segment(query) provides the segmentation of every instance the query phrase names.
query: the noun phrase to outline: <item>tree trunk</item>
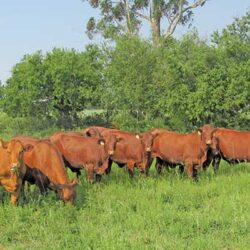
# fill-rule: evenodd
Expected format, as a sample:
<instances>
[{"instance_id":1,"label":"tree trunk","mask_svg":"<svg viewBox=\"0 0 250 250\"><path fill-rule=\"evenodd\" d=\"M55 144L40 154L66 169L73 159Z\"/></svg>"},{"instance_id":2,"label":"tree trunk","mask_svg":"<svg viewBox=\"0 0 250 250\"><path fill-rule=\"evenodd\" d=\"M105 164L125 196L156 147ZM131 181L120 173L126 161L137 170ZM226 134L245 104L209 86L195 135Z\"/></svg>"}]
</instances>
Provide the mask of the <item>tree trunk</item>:
<instances>
[{"instance_id":1,"label":"tree trunk","mask_svg":"<svg viewBox=\"0 0 250 250\"><path fill-rule=\"evenodd\" d=\"M152 36L153 40L153 45L154 47L158 47L160 43L161 32L160 31L160 17L156 17L158 18L152 18L151 21Z\"/></svg>"}]
</instances>

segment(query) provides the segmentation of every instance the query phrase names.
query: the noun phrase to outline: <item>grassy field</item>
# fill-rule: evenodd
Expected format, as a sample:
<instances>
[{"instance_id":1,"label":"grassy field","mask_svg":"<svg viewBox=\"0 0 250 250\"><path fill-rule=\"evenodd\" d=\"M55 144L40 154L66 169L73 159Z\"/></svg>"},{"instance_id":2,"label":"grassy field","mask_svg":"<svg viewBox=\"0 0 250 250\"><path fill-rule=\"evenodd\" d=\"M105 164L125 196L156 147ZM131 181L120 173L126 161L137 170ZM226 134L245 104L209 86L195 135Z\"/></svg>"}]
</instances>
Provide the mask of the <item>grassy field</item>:
<instances>
[{"instance_id":1,"label":"grassy field","mask_svg":"<svg viewBox=\"0 0 250 250\"><path fill-rule=\"evenodd\" d=\"M215 177L211 168L207 173L201 172L199 183L193 183L186 177L179 176L175 170L169 172L165 171L161 176L156 176L153 166L149 178L141 178L137 176L131 180L125 171L114 166L110 176L104 176L102 183L91 185L86 183L84 174L82 178L82 184L78 186L78 195L75 207L69 208L55 198L53 192L46 197L38 196L38 191L34 186L27 195L27 200L21 200L19 207L12 207L8 204L9 198L1 188L0 197L4 196L3 201L0 205L0 249L250 249L250 166L246 164L231 166L224 163Z\"/></svg>"}]
</instances>

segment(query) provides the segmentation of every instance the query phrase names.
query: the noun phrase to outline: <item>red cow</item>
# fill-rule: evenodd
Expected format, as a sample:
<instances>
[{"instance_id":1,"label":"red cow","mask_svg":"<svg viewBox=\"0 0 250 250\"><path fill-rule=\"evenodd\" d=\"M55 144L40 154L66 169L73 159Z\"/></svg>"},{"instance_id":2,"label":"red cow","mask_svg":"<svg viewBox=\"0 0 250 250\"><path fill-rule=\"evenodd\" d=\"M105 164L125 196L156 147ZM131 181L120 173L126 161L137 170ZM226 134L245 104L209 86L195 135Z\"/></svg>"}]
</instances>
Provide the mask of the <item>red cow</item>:
<instances>
[{"instance_id":1,"label":"red cow","mask_svg":"<svg viewBox=\"0 0 250 250\"><path fill-rule=\"evenodd\" d=\"M207 159L207 153L209 146L207 146L211 144L211 137L210 133L206 134L205 130L200 129L196 132L188 134L181 134L174 132L161 129L154 129L150 132L156 136L153 143L152 152L152 157L159 159L164 162L171 165L185 165L188 176L195 178L197 177L197 171L203 164Z\"/></svg>"},{"instance_id":2,"label":"red cow","mask_svg":"<svg viewBox=\"0 0 250 250\"><path fill-rule=\"evenodd\" d=\"M65 170L62 158L56 147L48 140L41 140L26 136L18 136L14 138L21 141L23 145L29 144L33 145L33 150L24 153L24 163L28 168L28 173L25 180L29 181L34 182L38 185L41 191L46 191L49 185L54 187L58 193L60 198L66 203L73 204L76 197L76 193L75 186L78 181L77 179L69 180L66 170Z\"/></svg>"},{"instance_id":3,"label":"red cow","mask_svg":"<svg viewBox=\"0 0 250 250\"><path fill-rule=\"evenodd\" d=\"M87 178L89 182L93 182L94 173L97 173L96 177L98 181L101 179L101 175L104 173L108 166L109 156L113 154L115 147L117 141L115 137L111 135L106 137L105 139L101 138L93 138L76 135L65 132L59 132L51 136L50 139L57 147L63 156L63 157L67 163L67 166L72 170L76 172L85 167L87 171Z\"/></svg>"},{"instance_id":4,"label":"red cow","mask_svg":"<svg viewBox=\"0 0 250 250\"><path fill-rule=\"evenodd\" d=\"M17 203L20 193L22 185L22 180L25 174L26 170L25 164L23 164L23 152L28 151L32 149L32 145L23 146L20 141L11 139L8 143L0 140L0 183L6 190L6 191L11 193L11 203L15 205Z\"/></svg>"},{"instance_id":5,"label":"red cow","mask_svg":"<svg viewBox=\"0 0 250 250\"><path fill-rule=\"evenodd\" d=\"M219 152L219 154L215 152L213 155L214 155L214 167L216 171L218 169L221 158L230 163L249 162L250 162L250 132L248 131L242 131L230 129L220 128L215 128L212 134L213 138L215 142L213 146L215 149L216 147Z\"/></svg>"},{"instance_id":6,"label":"red cow","mask_svg":"<svg viewBox=\"0 0 250 250\"><path fill-rule=\"evenodd\" d=\"M107 169L106 173L109 173L111 169L111 165L113 161L118 164L118 166L122 167L125 165L127 165L130 177L134 177L134 166L138 166L142 175L148 174L148 167L150 159L150 154L154 136L148 132L149 133L134 133L123 131L116 129L112 129L100 127L89 127L91 128L85 129L85 133L89 133L90 135L99 133L104 138L111 134L115 136L119 140L117 144L113 155L111 156L108 169Z\"/></svg>"}]
</instances>

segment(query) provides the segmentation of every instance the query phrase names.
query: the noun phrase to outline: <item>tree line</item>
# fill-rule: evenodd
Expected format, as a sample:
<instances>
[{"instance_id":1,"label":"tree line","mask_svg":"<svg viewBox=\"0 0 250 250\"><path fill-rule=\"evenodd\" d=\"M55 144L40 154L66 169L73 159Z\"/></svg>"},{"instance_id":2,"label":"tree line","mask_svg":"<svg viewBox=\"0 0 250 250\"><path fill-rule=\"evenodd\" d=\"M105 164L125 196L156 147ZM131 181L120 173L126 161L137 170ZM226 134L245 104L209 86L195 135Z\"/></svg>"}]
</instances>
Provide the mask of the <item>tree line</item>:
<instances>
[{"instance_id":1,"label":"tree line","mask_svg":"<svg viewBox=\"0 0 250 250\"><path fill-rule=\"evenodd\" d=\"M83 52L79 52L72 49L64 49L56 48L46 53L39 51L30 55L26 55L13 67L11 76L0 89L0 97L1 119L0 128L5 129L9 126L19 126L23 122L26 127L41 129L51 126L59 128L70 129L95 124L119 127L123 129L138 131L146 130L152 127L163 127L183 132L191 130L205 123L210 123L219 126L241 129L249 129L250 115L250 11L245 16L236 19L221 32L214 32L210 41L202 40L195 29L178 40L172 37L162 40L160 46L155 46L151 40L143 39L137 35L124 34L117 37L115 43L89 44Z\"/></svg>"}]
</instances>

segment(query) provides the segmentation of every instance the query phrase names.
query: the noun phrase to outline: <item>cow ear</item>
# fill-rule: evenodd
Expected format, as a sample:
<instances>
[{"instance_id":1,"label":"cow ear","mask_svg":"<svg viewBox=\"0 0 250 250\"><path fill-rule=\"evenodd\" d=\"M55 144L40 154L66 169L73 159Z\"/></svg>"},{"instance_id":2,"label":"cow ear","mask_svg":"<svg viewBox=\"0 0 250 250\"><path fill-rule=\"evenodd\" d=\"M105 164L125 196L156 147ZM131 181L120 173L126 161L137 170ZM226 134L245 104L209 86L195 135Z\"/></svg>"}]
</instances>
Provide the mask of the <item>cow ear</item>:
<instances>
[{"instance_id":1,"label":"cow ear","mask_svg":"<svg viewBox=\"0 0 250 250\"><path fill-rule=\"evenodd\" d=\"M213 137L216 132L217 132L217 128L215 129L213 129L212 134Z\"/></svg>"},{"instance_id":2,"label":"cow ear","mask_svg":"<svg viewBox=\"0 0 250 250\"><path fill-rule=\"evenodd\" d=\"M99 139L98 142L98 144L103 145L101 146L105 145L105 140L103 139Z\"/></svg>"},{"instance_id":3,"label":"cow ear","mask_svg":"<svg viewBox=\"0 0 250 250\"><path fill-rule=\"evenodd\" d=\"M89 137L91 137L92 136L89 130L86 131L86 136Z\"/></svg>"},{"instance_id":4,"label":"cow ear","mask_svg":"<svg viewBox=\"0 0 250 250\"><path fill-rule=\"evenodd\" d=\"M31 151L34 147L33 145L29 144L28 144L23 147L25 152Z\"/></svg>"},{"instance_id":5,"label":"cow ear","mask_svg":"<svg viewBox=\"0 0 250 250\"><path fill-rule=\"evenodd\" d=\"M200 129L197 130L198 135L200 135L201 137L202 131L201 129Z\"/></svg>"},{"instance_id":6,"label":"cow ear","mask_svg":"<svg viewBox=\"0 0 250 250\"><path fill-rule=\"evenodd\" d=\"M142 139L143 138L141 134L136 134L136 138L138 139Z\"/></svg>"},{"instance_id":7,"label":"cow ear","mask_svg":"<svg viewBox=\"0 0 250 250\"><path fill-rule=\"evenodd\" d=\"M7 148L9 143L4 141L1 139L0 140L0 147L4 148L5 150Z\"/></svg>"},{"instance_id":8,"label":"cow ear","mask_svg":"<svg viewBox=\"0 0 250 250\"><path fill-rule=\"evenodd\" d=\"M117 135L114 137L116 138L116 142L120 142L124 139L123 138Z\"/></svg>"},{"instance_id":9,"label":"cow ear","mask_svg":"<svg viewBox=\"0 0 250 250\"><path fill-rule=\"evenodd\" d=\"M155 138L158 134L159 136L159 129L154 129L150 131L151 135Z\"/></svg>"}]
</instances>

